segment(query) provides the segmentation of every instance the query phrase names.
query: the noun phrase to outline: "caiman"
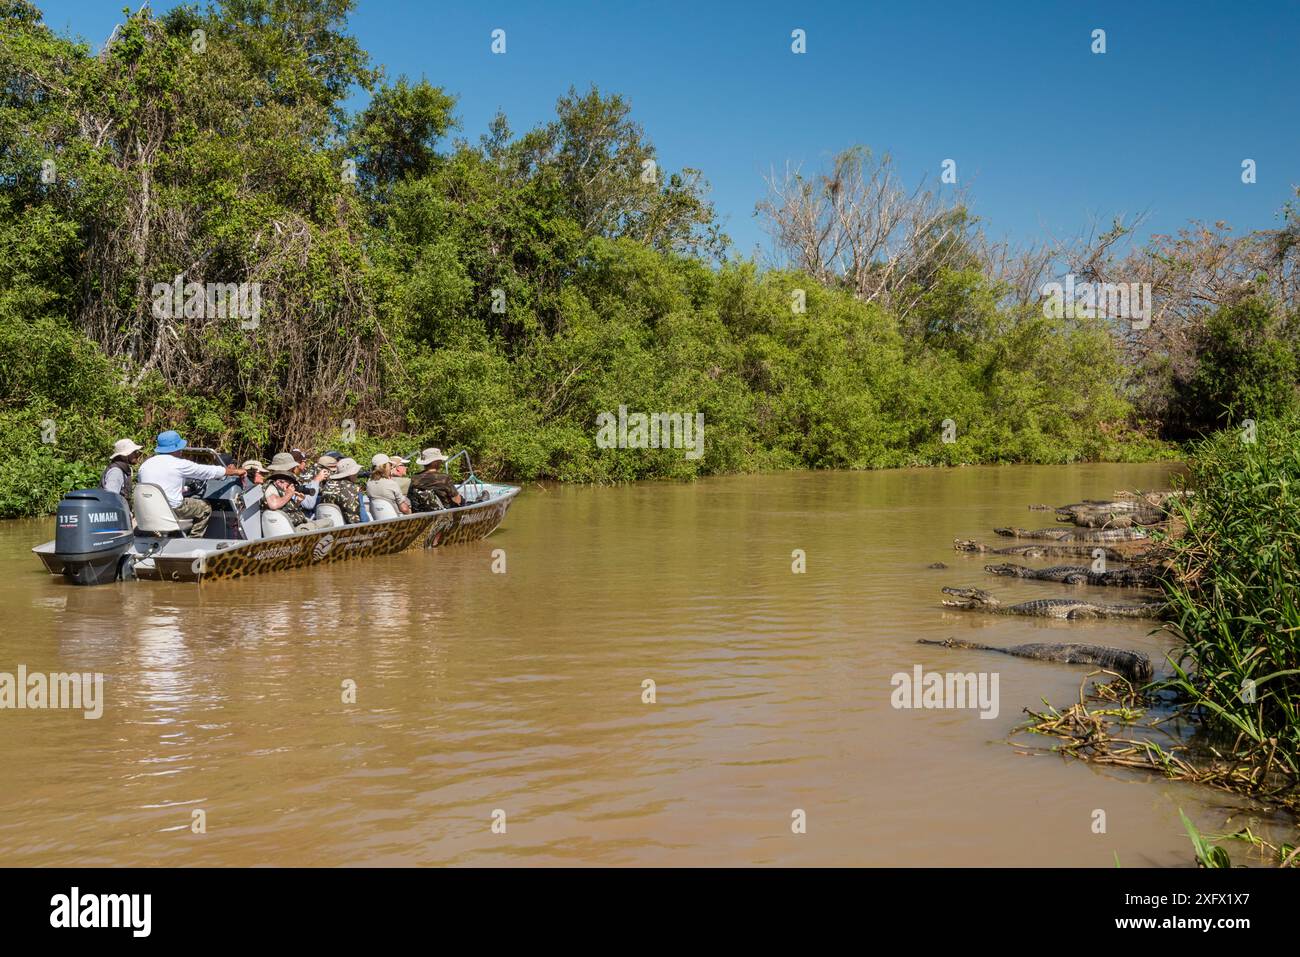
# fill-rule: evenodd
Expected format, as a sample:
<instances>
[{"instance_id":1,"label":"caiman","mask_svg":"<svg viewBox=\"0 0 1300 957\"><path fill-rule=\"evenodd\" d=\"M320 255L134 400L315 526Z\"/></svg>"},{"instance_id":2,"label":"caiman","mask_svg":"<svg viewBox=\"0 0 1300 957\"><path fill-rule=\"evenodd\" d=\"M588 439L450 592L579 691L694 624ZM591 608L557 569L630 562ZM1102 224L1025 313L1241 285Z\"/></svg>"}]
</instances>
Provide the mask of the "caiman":
<instances>
[{"instance_id":1,"label":"caiman","mask_svg":"<svg viewBox=\"0 0 1300 957\"><path fill-rule=\"evenodd\" d=\"M1086 528L1072 529L1060 527L1037 529L1013 528L994 528L996 534L1006 537L1064 542L1115 542L1145 540L1151 535L1147 529L1138 527L1124 528Z\"/></svg>"},{"instance_id":2,"label":"caiman","mask_svg":"<svg viewBox=\"0 0 1300 957\"><path fill-rule=\"evenodd\" d=\"M1038 569L1012 563L984 566L987 572L1000 576L1059 582L1069 584L1085 584L1099 586L1128 587L1152 587L1159 584L1159 579L1154 570L1148 567L1121 568L1096 571L1087 566L1061 565Z\"/></svg>"},{"instance_id":3,"label":"caiman","mask_svg":"<svg viewBox=\"0 0 1300 957\"><path fill-rule=\"evenodd\" d=\"M1095 552L1100 550L1108 561L1124 562L1139 558L1139 554L1127 555L1116 549L1097 544L1025 544L1001 547L994 547L974 540L954 539L953 548L958 551L1004 555L1014 555L1028 558L1067 557L1096 558Z\"/></svg>"},{"instance_id":4,"label":"caiman","mask_svg":"<svg viewBox=\"0 0 1300 957\"><path fill-rule=\"evenodd\" d=\"M1106 502L1086 500L1084 502L1060 507L1055 510L1057 520L1083 527L1102 528L1122 528L1137 525L1143 526L1160 524L1166 521L1168 516L1164 510L1144 502L1127 500Z\"/></svg>"},{"instance_id":5,"label":"caiman","mask_svg":"<svg viewBox=\"0 0 1300 957\"><path fill-rule=\"evenodd\" d=\"M986 650L1026 658L1063 663L1096 665L1104 669L1118 673L1134 683L1148 683L1154 674L1148 655L1102 646L1070 643L1062 644L1033 643L1007 647L997 647L950 638L943 641L919 639L917 643L963 649Z\"/></svg>"},{"instance_id":6,"label":"caiman","mask_svg":"<svg viewBox=\"0 0 1300 957\"><path fill-rule=\"evenodd\" d=\"M1001 614L1019 615L1072 620L1095 618L1157 618L1166 607L1160 600L1135 604L1119 604L1093 601L1081 598L1060 598L1038 599L1007 606L991 594L983 589L943 587L943 593L954 596L957 600L943 600L943 606Z\"/></svg>"},{"instance_id":7,"label":"caiman","mask_svg":"<svg viewBox=\"0 0 1300 957\"><path fill-rule=\"evenodd\" d=\"M1155 506L1136 499L1090 500L1086 499L1079 502L1053 508L1057 513L1071 513L1075 511L1082 511L1104 509L1116 511L1123 511Z\"/></svg>"}]
</instances>

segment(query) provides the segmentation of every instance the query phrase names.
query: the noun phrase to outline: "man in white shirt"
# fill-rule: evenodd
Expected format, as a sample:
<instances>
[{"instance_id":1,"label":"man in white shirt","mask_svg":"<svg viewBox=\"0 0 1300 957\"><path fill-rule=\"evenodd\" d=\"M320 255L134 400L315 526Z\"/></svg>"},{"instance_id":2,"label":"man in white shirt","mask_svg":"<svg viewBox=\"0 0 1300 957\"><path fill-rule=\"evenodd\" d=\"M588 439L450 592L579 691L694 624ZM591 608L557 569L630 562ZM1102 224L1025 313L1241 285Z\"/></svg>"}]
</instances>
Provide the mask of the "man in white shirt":
<instances>
[{"instance_id":1,"label":"man in white shirt","mask_svg":"<svg viewBox=\"0 0 1300 957\"><path fill-rule=\"evenodd\" d=\"M210 520L211 506L200 498L183 498L184 483L191 480L205 480L235 475L244 476L245 470L231 466L209 466L188 461L176 455L188 445L177 432L169 430L158 434L155 453L140 466L136 482L159 485L178 518L193 520L193 524L189 532L190 537L202 537Z\"/></svg>"}]
</instances>

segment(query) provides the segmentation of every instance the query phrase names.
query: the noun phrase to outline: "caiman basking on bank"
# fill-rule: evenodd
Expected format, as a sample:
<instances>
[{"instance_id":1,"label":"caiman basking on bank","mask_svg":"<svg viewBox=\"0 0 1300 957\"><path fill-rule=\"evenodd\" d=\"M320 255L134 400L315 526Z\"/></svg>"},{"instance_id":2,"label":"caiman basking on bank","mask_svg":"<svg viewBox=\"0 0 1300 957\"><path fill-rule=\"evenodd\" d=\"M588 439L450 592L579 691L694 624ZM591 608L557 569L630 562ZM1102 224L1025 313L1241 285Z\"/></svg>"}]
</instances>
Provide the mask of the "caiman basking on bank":
<instances>
[{"instance_id":1,"label":"caiman basking on bank","mask_svg":"<svg viewBox=\"0 0 1300 957\"><path fill-rule=\"evenodd\" d=\"M1138 527L1120 528L1068 528L1060 527L1036 529L1013 528L994 528L996 534L1006 537L1025 539L1064 542L1119 542L1145 540L1151 535L1147 529Z\"/></svg>"},{"instance_id":2,"label":"caiman basking on bank","mask_svg":"<svg viewBox=\"0 0 1300 957\"><path fill-rule=\"evenodd\" d=\"M1108 561L1122 562L1135 560L1140 554L1126 555L1116 549L1097 544L1025 544L1001 547L995 547L972 540L954 539L954 550L984 554L1013 555L1028 558L1059 557L1094 558L1098 556L1094 553L1100 551Z\"/></svg>"},{"instance_id":3,"label":"caiman basking on bank","mask_svg":"<svg viewBox=\"0 0 1300 957\"><path fill-rule=\"evenodd\" d=\"M1156 601L1134 604L1119 604L1093 601L1082 598L1061 598L1037 599L1008 606L983 589L943 587L943 593L954 596L957 600L943 600L943 606L1001 614L1019 615L1072 620L1095 618L1157 618L1165 608L1164 602Z\"/></svg>"},{"instance_id":4,"label":"caiman basking on bank","mask_svg":"<svg viewBox=\"0 0 1300 957\"><path fill-rule=\"evenodd\" d=\"M1132 500L1108 501L1087 500L1083 502L1055 508L1057 521L1072 523L1077 526L1096 528L1118 528L1161 524L1167 520L1167 514L1163 509L1145 502Z\"/></svg>"},{"instance_id":5,"label":"caiman basking on bank","mask_svg":"<svg viewBox=\"0 0 1300 957\"><path fill-rule=\"evenodd\" d=\"M1142 684L1151 681L1153 671L1149 657L1145 654L1095 645L1069 643L1062 644L1033 643L1007 647L997 647L950 638L943 641L919 639L918 643L962 649L986 650L1025 658L1062 663L1095 665L1122 675L1132 682Z\"/></svg>"},{"instance_id":6,"label":"caiman basking on bank","mask_svg":"<svg viewBox=\"0 0 1300 957\"><path fill-rule=\"evenodd\" d=\"M1159 579L1154 569L1147 567L1124 568L1095 571L1087 566L1061 565L1038 569L1011 563L984 566L987 572L998 576L1050 581L1068 584L1082 584L1117 587L1153 587L1159 584Z\"/></svg>"}]
</instances>

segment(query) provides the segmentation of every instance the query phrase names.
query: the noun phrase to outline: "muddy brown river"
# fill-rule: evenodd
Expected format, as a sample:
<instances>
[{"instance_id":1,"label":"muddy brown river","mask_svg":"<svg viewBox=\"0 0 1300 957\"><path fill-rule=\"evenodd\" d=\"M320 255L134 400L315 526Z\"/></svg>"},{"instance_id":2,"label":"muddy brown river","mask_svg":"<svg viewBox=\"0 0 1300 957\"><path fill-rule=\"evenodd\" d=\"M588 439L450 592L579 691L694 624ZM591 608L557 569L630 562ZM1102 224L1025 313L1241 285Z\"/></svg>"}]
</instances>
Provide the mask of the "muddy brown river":
<instances>
[{"instance_id":1,"label":"muddy brown river","mask_svg":"<svg viewBox=\"0 0 1300 957\"><path fill-rule=\"evenodd\" d=\"M1050 526L1052 516L1025 508L1165 486L1170 466L1087 465L764 475L608 488L527 486L496 534L479 543L205 586L141 582L80 589L46 575L28 548L52 537L52 520L0 523L0 672L102 672L103 717L70 710L0 710L0 860L9 865L1097 865L1191 865L1179 807L1210 834L1238 828L1253 818L1218 792L1047 756L1027 756L1005 742L1027 706L1071 703L1088 668L917 645L950 635L991 644L1078 640L1144 650L1161 659L1168 643L1149 621L1054 622L943 609L940 587L975 584L1013 601L1072 592L1067 585L993 578L982 570L988 558L953 552L953 537L991 539L994 525ZM997 674L996 708L897 709L891 677L914 670ZM1133 600L1131 590L1084 589L1108 600Z\"/></svg>"}]
</instances>

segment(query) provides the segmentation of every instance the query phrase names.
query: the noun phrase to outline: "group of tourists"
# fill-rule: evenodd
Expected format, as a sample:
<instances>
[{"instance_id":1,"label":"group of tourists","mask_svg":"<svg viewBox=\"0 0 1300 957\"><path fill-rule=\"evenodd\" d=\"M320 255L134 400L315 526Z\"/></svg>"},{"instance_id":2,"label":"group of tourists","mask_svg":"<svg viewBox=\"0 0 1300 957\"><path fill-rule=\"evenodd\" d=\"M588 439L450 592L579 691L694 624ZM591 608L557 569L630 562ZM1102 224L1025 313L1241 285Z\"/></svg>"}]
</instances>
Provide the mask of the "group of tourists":
<instances>
[{"instance_id":1,"label":"group of tourists","mask_svg":"<svg viewBox=\"0 0 1300 957\"><path fill-rule=\"evenodd\" d=\"M410 460L399 455L375 454L363 489L359 462L334 450L313 459L300 448L276 454L267 465L253 458L236 467L199 464L178 455L188 444L175 430L158 434L153 455L141 461L143 448L128 438L117 441L99 487L121 495L130 506L135 483L157 484L178 518L191 520L190 537L203 537L211 516L211 505L198 496L186 495L186 483L238 475L246 493L261 488L261 509L283 513L297 533L331 527L335 522L317 513L320 505L336 506L347 525L373 520L371 503L377 499L390 503L398 514L433 511L466 504L453 479L442 469L447 457L437 448L427 448L413 459L420 471L408 477Z\"/></svg>"}]
</instances>

